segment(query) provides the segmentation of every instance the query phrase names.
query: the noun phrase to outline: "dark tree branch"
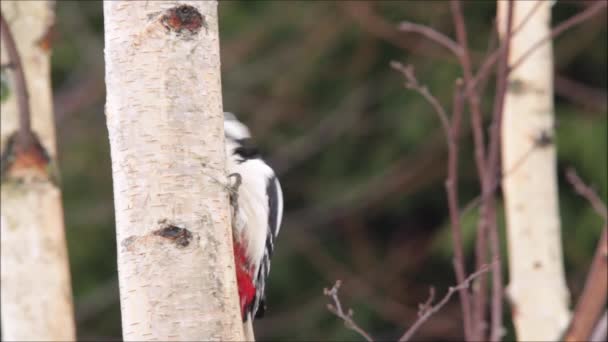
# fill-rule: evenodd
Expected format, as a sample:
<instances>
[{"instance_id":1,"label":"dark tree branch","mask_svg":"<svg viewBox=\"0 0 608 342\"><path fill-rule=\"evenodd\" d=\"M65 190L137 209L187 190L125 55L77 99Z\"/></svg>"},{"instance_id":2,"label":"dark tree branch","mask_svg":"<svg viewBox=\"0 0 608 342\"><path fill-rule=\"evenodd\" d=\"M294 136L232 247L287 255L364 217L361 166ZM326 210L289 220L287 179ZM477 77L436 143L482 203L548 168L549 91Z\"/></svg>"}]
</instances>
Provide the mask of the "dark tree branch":
<instances>
[{"instance_id":1,"label":"dark tree branch","mask_svg":"<svg viewBox=\"0 0 608 342\"><path fill-rule=\"evenodd\" d=\"M10 60L10 64L14 74L14 92L16 95L18 115L18 129L9 136L0 157L0 173L3 180L9 177L21 178L34 176L47 179L50 175L46 167L49 162L49 155L39 141L36 135L32 130L31 121L31 113L27 86L27 82L23 68L23 64L10 28L3 15L0 10L0 34Z\"/></svg>"},{"instance_id":2,"label":"dark tree branch","mask_svg":"<svg viewBox=\"0 0 608 342\"><path fill-rule=\"evenodd\" d=\"M603 218L605 222L608 222L608 210L606 206L600 198L595 192L592 188L585 184L573 168L568 168L566 171L566 177L573 187L578 194L583 197L588 201L599 216Z\"/></svg>"},{"instance_id":3,"label":"dark tree branch","mask_svg":"<svg viewBox=\"0 0 608 342\"><path fill-rule=\"evenodd\" d=\"M455 83L451 132L451 140L448 147L448 160L447 179L445 185L448 202L448 206L453 236L452 240L454 252L454 265L457 281L461 284L465 279L466 273L462 232L459 210L458 187L458 167L459 155L460 133L463 109L462 84L461 80L457 79ZM467 328L470 338L472 325L471 302L469 290L460 288L459 290L466 338Z\"/></svg>"},{"instance_id":4,"label":"dark tree branch","mask_svg":"<svg viewBox=\"0 0 608 342\"><path fill-rule=\"evenodd\" d=\"M487 173L485 178L486 184L484 187L486 191L484 196L487 201L487 221L489 229L490 248L492 260L497 260L499 266L494 269L492 273L492 297L491 310L490 341L496 342L501 340L503 329L503 319L502 315L503 307L503 280L502 275L500 245L496 213L496 202L495 193L492 189L494 184L498 183L499 172L500 154L501 129L504 106L504 101L506 93L508 81L507 77L509 70L509 57L513 28L513 11L514 1L510 0L507 10L506 27L504 39L504 50L501 56L497 71L496 92L493 113L493 120L490 128L489 147L487 165Z\"/></svg>"},{"instance_id":5,"label":"dark tree branch","mask_svg":"<svg viewBox=\"0 0 608 342\"><path fill-rule=\"evenodd\" d=\"M599 240L591 267L586 280L584 288L576 306L574 314L565 335L564 341L580 341L589 339L601 314L605 309L605 304L608 297L608 211L606 206L595 192L587 185L582 181L573 168L569 168L566 172L566 177L578 194L585 198L604 221L604 228Z\"/></svg>"},{"instance_id":6,"label":"dark tree branch","mask_svg":"<svg viewBox=\"0 0 608 342\"><path fill-rule=\"evenodd\" d=\"M583 341L589 340L595 326L601 314L605 309L605 305L608 293L608 225L605 225L596 249L595 255L588 274L583 291L579 299L569 326L566 332L564 340L568 342Z\"/></svg>"},{"instance_id":7,"label":"dark tree branch","mask_svg":"<svg viewBox=\"0 0 608 342\"><path fill-rule=\"evenodd\" d=\"M415 35L409 36L400 31L394 24L387 21L374 10L373 2L357 1L344 1L339 3L341 8L359 24L367 32L402 49L415 53L431 57L445 60L451 58L451 56L447 56L443 51L432 46L428 46L426 39Z\"/></svg>"},{"instance_id":8,"label":"dark tree branch","mask_svg":"<svg viewBox=\"0 0 608 342\"><path fill-rule=\"evenodd\" d=\"M403 334L399 340L399 342L403 342L411 340L411 339L420 326L427 321L430 317L441 309L450 299L455 292L462 290L467 290L470 286L471 281L487 272L492 265L484 265L482 268L468 276L464 281L456 286L450 287L445 295L440 302L433 306L431 305L434 298L434 289L431 288L430 296L424 304L420 304L419 317L417 321ZM495 265L495 267L500 267L500 265Z\"/></svg>"},{"instance_id":9,"label":"dark tree branch","mask_svg":"<svg viewBox=\"0 0 608 342\"><path fill-rule=\"evenodd\" d=\"M463 72L464 83L467 90L467 96L466 96L471 114L471 124L473 135L475 148L474 152L477 170L480 183L483 193L486 182L485 140L483 130L483 117L480 104L478 89L474 86L470 86L473 77L472 64L469 50L466 26L460 1L450 1L451 9L456 35L458 42L463 49L463 53L459 59ZM478 285L473 288L472 307L471 340L484 340L484 324L487 291L486 288L486 276L482 275L477 280ZM479 267L487 262L487 245L486 240L487 224L485 212L487 211L486 201L482 201L480 210L481 212L480 219L478 223L476 249L476 267Z\"/></svg>"},{"instance_id":10,"label":"dark tree branch","mask_svg":"<svg viewBox=\"0 0 608 342\"><path fill-rule=\"evenodd\" d=\"M13 69L15 80L15 92L17 97L17 101L19 114L19 135L18 140L24 143L32 142L31 119L31 115L29 101L29 92L28 92L26 80L21 59L14 39L9 26L5 20L4 16L0 11L0 26L2 39L6 48L6 51Z\"/></svg>"},{"instance_id":11,"label":"dark tree branch","mask_svg":"<svg viewBox=\"0 0 608 342\"><path fill-rule=\"evenodd\" d=\"M402 64L392 61L391 66L402 73L406 80L405 86L418 92L432 105L442 124L446 137L448 153L447 178L445 184L453 239L454 259L454 267L457 281L462 284L465 280L466 274L459 210L458 191L458 152L463 108L462 87L462 83L460 79L456 81L456 88L454 92L454 103L451 123L445 111L437 99L430 93L426 87L420 85L415 76L412 67L404 67ZM471 341L471 305L469 293L466 289L462 288L459 291L463 316L465 338Z\"/></svg>"},{"instance_id":12,"label":"dark tree branch","mask_svg":"<svg viewBox=\"0 0 608 342\"><path fill-rule=\"evenodd\" d=\"M554 86L556 94L565 98L578 106L590 111L605 113L608 108L608 97L605 89L597 89L561 75L557 74L554 80Z\"/></svg>"},{"instance_id":13,"label":"dark tree branch","mask_svg":"<svg viewBox=\"0 0 608 342\"><path fill-rule=\"evenodd\" d=\"M461 58L464 52L463 48L451 39L445 35L436 30L432 29L431 27L410 22L406 21L402 21L398 27L399 30L405 32L413 32L418 33L433 41L451 51L457 58Z\"/></svg>"},{"instance_id":14,"label":"dark tree branch","mask_svg":"<svg viewBox=\"0 0 608 342\"><path fill-rule=\"evenodd\" d=\"M391 61L390 65L394 69L400 72L404 76L405 80L404 86L408 89L414 90L424 97L434 109L440 120L449 146L451 139L450 126L449 119L445 110L438 100L431 94L426 86L420 84L415 76L413 66L410 65L406 66L396 61Z\"/></svg>"},{"instance_id":15,"label":"dark tree branch","mask_svg":"<svg viewBox=\"0 0 608 342\"><path fill-rule=\"evenodd\" d=\"M475 143L475 155L478 171L480 177L485 174L485 146L483 132L483 119L479 99L478 91L472 84L473 73L472 68L472 63L468 45L467 31L460 1L451 1L451 9L458 43L462 48L463 52L459 59L462 68L466 94L465 95L468 101L471 113L472 125Z\"/></svg>"},{"instance_id":16,"label":"dark tree branch","mask_svg":"<svg viewBox=\"0 0 608 342\"><path fill-rule=\"evenodd\" d=\"M369 342L373 342L373 338L364 330L356 324L352 317L354 313L352 309L350 309L345 313L342 308L338 294L338 291L341 285L341 281L337 280L332 288L328 290L326 287L324 290L324 294L332 299L333 304L327 304L328 310L343 320L346 327L356 332L364 338Z\"/></svg>"}]
</instances>

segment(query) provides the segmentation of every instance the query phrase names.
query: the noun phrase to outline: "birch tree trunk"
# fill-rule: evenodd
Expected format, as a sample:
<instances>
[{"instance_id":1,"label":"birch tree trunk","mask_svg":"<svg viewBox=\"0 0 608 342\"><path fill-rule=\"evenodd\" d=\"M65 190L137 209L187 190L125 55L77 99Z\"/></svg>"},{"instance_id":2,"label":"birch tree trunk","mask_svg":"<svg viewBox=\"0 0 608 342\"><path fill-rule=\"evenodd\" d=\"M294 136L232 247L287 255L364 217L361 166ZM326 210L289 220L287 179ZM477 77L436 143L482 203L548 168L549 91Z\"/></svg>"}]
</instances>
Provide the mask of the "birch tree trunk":
<instances>
[{"instance_id":1,"label":"birch tree trunk","mask_svg":"<svg viewBox=\"0 0 608 342\"><path fill-rule=\"evenodd\" d=\"M147 1L104 1L106 78L107 93L106 114L111 148L118 249L118 265L121 301L123 339L133 341L149 340L180 341L243 340L243 331L238 302L231 233L224 146L217 6L215 1Z\"/></svg>"},{"instance_id":2,"label":"birch tree trunk","mask_svg":"<svg viewBox=\"0 0 608 342\"><path fill-rule=\"evenodd\" d=\"M504 176L503 189L506 205L510 281L508 292L511 302L512 314L518 340L525 341L544 341L557 340L569 321L569 295L565 282L561 242L556 167L556 151L554 140L553 78L552 43L548 41L539 47L509 74L502 127L502 169ZM514 1L513 27L518 28L525 17L538 5L536 12L512 39L508 65L513 66L532 46L550 33L551 2L542 0L532 1ZM504 40L508 1L498 1L498 24Z\"/></svg>"},{"instance_id":3,"label":"birch tree trunk","mask_svg":"<svg viewBox=\"0 0 608 342\"><path fill-rule=\"evenodd\" d=\"M65 236L61 193L54 173L57 155L52 105L48 32L53 22L53 9L51 3L44 1L1 1L2 18L9 29L2 33L1 65L13 65L5 70L10 82L8 98L1 105L0 147L2 152L2 177L0 218L1 240L1 298L2 338L9 341L44 340L66 341L75 339L75 333L69 267ZM29 103L28 115L31 128L37 137L34 144L26 148L16 148L16 137L21 130L19 94L33 94L25 103ZM25 82L18 81L16 74L18 69L23 71ZM19 56L18 61L8 53L12 46ZM12 35L12 42L6 42L7 33ZM27 88L27 92L18 90Z\"/></svg>"}]
</instances>

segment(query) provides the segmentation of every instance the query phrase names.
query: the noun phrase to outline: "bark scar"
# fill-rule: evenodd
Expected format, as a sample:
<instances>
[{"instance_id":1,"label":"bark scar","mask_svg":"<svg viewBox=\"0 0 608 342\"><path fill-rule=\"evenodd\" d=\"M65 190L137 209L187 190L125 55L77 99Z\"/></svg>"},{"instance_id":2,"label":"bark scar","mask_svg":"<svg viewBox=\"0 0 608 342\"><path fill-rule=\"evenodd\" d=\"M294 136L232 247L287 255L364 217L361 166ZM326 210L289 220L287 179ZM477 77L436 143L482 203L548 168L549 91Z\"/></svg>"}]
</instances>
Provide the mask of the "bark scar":
<instances>
[{"instance_id":1,"label":"bark scar","mask_svg":"<svg viewBox=\"0 0 608 342\"><path fill-rule=\"evenodd\" d=\"M10 179L38 179L49 180L48 166L50 162L50 157L47 151L45 150L37 136L33 133L26 136L25 138L17 132L16 132L8 138L5 149L0 158L0 168L2 176L2 180Z\"/></svg>"},{"instance_id":2,"label":"bark scar","mask_svg":"<svg viewBox=\"0 0 608 342\"><path fill-rule=\"evenodd\" d=\"M538 136L534 138L534 142L536 146L542 148L547 147L553 145L554 141L554 137L553 136L549 130L542 130L538 135Z\"/></svg>"},{"instance_id":3,"label":"bark scar","mask_svg":"<svg viewBox=\"0 0 608 342\"><path fill-rule=\"evenodd\" d=\"M187 247L190 243L192 239L193 235L188 229L179 227L173 224L169 223L167 219L163 219L159 221L160 228L154 231L153 230L153 235L160 236L164 238L168 239L175 243L178 248Z\"/></svg>"},{"instance_id":4,"label":"bark scar","mask_svg":"<svg viewBox=\"0 0 608 342\"><path fill-rule=\"evenodd\" d=\"M53 44L57 39L58 33L56 28L54 24L48 26L45 32L36 42L37 46L41 48L43 51L48 52L50 51Z\"/></svg>"},{"instance_id":5,"label":"bark scar","mask_svg":"<svg viewBox=\"0 0 608 342\"><path fill-rule=\"evenodd\" d=\"M161 23L167 30L167 32L173 31L179 34L186 33L193 35L198 33L201 27L205 28L206 32L208 32L208 27L205 18L195 7L188 5L181 5L168 9L161 18Z\"/></svg>"}]
</instances>

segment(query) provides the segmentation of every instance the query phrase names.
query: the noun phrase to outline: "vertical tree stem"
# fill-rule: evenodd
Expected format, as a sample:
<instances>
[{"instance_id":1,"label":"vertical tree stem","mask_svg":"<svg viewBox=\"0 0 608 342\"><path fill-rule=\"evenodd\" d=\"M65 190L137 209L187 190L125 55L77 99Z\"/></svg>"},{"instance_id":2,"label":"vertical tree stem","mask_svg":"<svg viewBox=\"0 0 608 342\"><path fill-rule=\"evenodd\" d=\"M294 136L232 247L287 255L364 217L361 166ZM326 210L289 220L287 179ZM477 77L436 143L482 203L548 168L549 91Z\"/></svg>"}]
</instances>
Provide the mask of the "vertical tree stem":
<instances>
[{"instance_id":1,"label":"vertical tree stem","mask_svg":"<svg viewBox=\"0 0 608 342\"><path fill-rule=\"evenodd\" d=\"M106 81L107 91L106 114L112 158L123 338L128 341L155 340L244 341L242 318L239 310L234 261L224 142L217 1L168 1L105 1L104 6Z\"/></svg>"},{"instance_id":2,"label":"vertical tree stem","mask_svg":"<svg viewBox=\"0 0 608 342\"><path fill-rule=\"evenodd\" d=\"M553 86L553 55L551 42L538 47L532 54L527 52L541 39L550 35L551 2L539 1L514 1L512 11L513 25L517 27L534 6L540 6L530 19L510 41L508 60L510 66L521 63L516 69L509 70L507 91L503 103L495 103L495 113L499 113L503 106L502 127L491 127L501 131L502 165L503 174L510 173L503 180L503 190L506 212L510 281L507 292L511 301L512 315L518 340L557 340L569 320L568 304L569 300L564 274L557 187L556 154L554 141ZM508 38L508 3L498 1L498 28L503 40ZM518 61L524 54L528 55L522 63ZM520 160L528 153L524 161Z\"/></svg>"}]
</instances>

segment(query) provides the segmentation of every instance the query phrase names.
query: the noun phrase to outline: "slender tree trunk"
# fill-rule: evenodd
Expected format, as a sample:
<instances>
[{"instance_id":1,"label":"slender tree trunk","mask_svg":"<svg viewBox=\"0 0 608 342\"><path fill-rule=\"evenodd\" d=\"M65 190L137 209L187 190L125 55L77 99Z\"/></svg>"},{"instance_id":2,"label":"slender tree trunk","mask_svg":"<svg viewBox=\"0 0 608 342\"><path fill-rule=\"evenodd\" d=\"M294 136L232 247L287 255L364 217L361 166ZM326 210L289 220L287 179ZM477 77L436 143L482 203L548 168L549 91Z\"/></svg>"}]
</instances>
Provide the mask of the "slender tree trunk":
<instances>
[{"instance_id":1,"label":"slender tree trunk","mask_svg":"<svg viewBox=\"0 0 608 342\"><path fill-rule=\"evenodd\" d=\"M55 170L57 156L52 105L48 33L53 21L53 8L49 1L2 1L2 53L1 62L10 81L8 98L1 105L1 128L2 174L0 228L1 232L1 308L3 340L21 341L30 340L47 340L66 341L75 339L75 333L70 278L60 189L57 185ZM32 137L26 141L19 138ZM18 75L22 71L23 79ZM32 94L28 100L27 93ZM22 124L25 118L27 125Z\"/></svg>"},{"instance_id":2,"label":"slender tree trunk","mask_svg":"<svg viewBox=\"0 0 608 342\"><path fill-rule=\"evenodd\" d=\"M522 20L536 5L540 6L532 17L519 31L512 40L509 58L509 65L516 68L510 72L508 80L509 84L504 105L504 117L502 127L502 170L504 175L503 190L506 206L510 280L508 290L518 341L544 341L557 340L569 321L569 295L565 282L561 242L556 167L556 150L554 142L553 77L552 45L550 41L539 47L520 64L518 60L537 42L550 33L551 1L514 1L513 27L519 27ZM507 1L498 1L498 20L499 30L504 32L506 16Z\"/></svg>"},{"instance_id":3,"label":"slender tree trunk","mask_svg":"<svg viewBox=\"0 0 608 342\"><path fill-rule=\"evenodd\" d=\"M239 310L232 245L224 145L217 7L217 1L115 1L105 1L104 6L107 101L106 114L111 147L118 248L118 265L124 340L178 340L182 341L243 340L243 329Z\"/></svg>"}]
</instances>

